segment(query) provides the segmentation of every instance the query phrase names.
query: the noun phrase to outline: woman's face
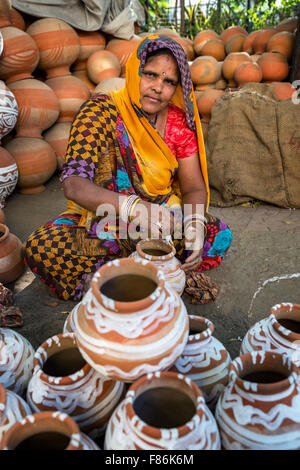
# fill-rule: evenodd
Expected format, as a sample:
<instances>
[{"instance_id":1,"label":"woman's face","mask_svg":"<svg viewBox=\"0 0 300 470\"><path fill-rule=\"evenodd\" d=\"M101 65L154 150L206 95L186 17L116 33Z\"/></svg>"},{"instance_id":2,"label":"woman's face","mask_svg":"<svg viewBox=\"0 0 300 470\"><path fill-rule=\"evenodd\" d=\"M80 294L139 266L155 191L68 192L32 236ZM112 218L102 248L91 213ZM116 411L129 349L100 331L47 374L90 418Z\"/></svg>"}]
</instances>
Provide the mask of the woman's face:
<instances>
[{"instance_id":1,"label":"woman's face","mask_svg":"<svg viewBox=\"0 0 300 470\"><path fill-rule=\"evenodd\" d=\"M179 79L178 67L175 58L167 54L157 56L153 56L148 59L144 67L140 83L140 97L143 111L150 116L148 117L154 116L166 107L174 95Z\"/></svg>"}]
</instances>

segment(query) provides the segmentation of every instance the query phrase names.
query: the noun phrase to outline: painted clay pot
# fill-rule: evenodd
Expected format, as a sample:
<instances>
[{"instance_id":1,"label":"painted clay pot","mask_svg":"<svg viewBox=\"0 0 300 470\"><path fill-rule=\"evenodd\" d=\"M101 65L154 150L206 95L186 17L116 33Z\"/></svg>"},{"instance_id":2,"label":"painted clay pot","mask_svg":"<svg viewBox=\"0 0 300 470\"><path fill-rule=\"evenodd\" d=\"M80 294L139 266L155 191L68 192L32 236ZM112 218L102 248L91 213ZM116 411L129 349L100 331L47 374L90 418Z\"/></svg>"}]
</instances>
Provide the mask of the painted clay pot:
<instances>
[{"instance_id":1,"label":"painted clay pot","mask_svg":"<svg viewBox=\"0 0 300 470\"><path fill-rule=\"evenodd\" d=\"M271 28L269 29L261 29L254 39L252 46L254 54L262 54L266 51L266 47L269 40L275 33L276 35L276 30Z\"/></svg>"},{"instance_id":2,"label":"painted clay pot","mask_svg":"<svg viewBox=\"0 0 300 470\"><path fill-rule=\"evenodd\" d=\"M65 157L72 123L70 122L58 122L43 134L45 140L53 149L56 155L57 161L57 168L61 171L65 161Z\"/></svg>"},{"instance_id":3,"label":"painted clay pot","mask_svg":"<svg viewBox=\"0 0 300 470\"><path fill-rule=\"evenodd\" d=\"M239 52L243 51L243 44L245 39L245 35L241 34L236 34L230 38L227 42L225 47L226 53L227 55L233 52Z\"/></svg>"},{"instance_id":4,"label":"painted clay pot","mask_svg":"<svg viewBox=\"0 0 300 470\"><path fill-rule=\"evenodd\" d=\"M234 79L234 74L237 67L241 64L245 62L252 62L249 54L245 52L233 52L228 55L225 59L223 63L222 69L222 73L225 79L227 80L229 87L235 87L236 83Z\"/></svg>"},{"instance_id":5,"label":"painted clay pot","mask_svg":"<svg viewBox=\"0 0 300 470\"><path fill-rule=\"evenodd\" d=\"M26 391L28 384L33 372L34 349L28 340L19 333L9 328L0 328L0 383L7 389L21 396L25 396Z\"/></svg>"},{"instance_id":6,"label":"painted clay pot","mask_svg":"<svg viewBox=\"0 0 300 470\"><path fill-rule=\"evenodd\" d=\"M281 100L285 100L290 99L294 96L293 95L297 96L297 92L296 90L291 83L287 82L272 82L270 85L273 94L276 99L280 101Z\"/></svg>"},{"instance_id":7,"label":"painted clay pot","mask_svg":"<svg viewBox=\"0 0 300 470\"><path fill-rule=\"evenodd\" d=\"M262 79L262 71L260 67L257 63L251 62L246 62L248 63L243 63L239 65L236 69L234 73L234 81L238 84L236 85L241 86L246 83L253 82L260 82Z\"/></svg>"},{"instance_id":8,"label":"painted clay pot","mask_svg":"<svg viewBox=\"0 0 300 470\"><path fill-rule=\"evenodd\" d=\"M9 26L11 25L12 17L12 11L11 0L2 0L0 6L0 28L4 27Z\"/></svg>"},{"instance_id":9,"label":"painted clay pot","mask_svg":"<svg viewBox=\"0 0 300 470\"><path fill-rule=\"evenodd\" d=\"M115 56L116 56L120 64L121 68L121 74L120 72L121 77L125 77L126 73L126 64L131 55L141 40L138 36L133 36L130 40L113 38L107 43L106 47L106 51L110 52ZM178 41L180 40L179 36Z\"/></svg>"},{"instance_id":10,"label":"painted clay pot","mask_svg":"<svg viewBox=\"0 0 300 470\"><path fill-rule=\"evenodd\" d=\"M5 434L16 422L20 421L26 417L26 416L31 414L30 408L23 398L22 398L17 394L9 390L6 390L4 386L0 382L0 443L3 438Z\"/></svg>"},{"instance_id":11,"label":"painted clay pot","mask_svg":"<svg viewBox=\"0 0 300 470\"><path fill-rule=\"evenodd\" d=\"M256 30L258 31L254 31L249 34L244 39L242 51L245 52L246 52L251 55L252 54L254 54L253 46L253 42L256 36L259 34L260 30Z\"/></svg>"},{"instance_id":12,"label":"painted clay pot","mask_svg":"<svg viewBox=\"0 0 300 470\"><path fill-rule=\"evenodd\" d=\"M215 31L211 30L205 30L201 31L195 36L194 41L194 49L196 54L199 55L200 55L201 49L203 45L203 43L211 39L219 39L219 36Z\"/></svg>"},{"instance_id":13,"label":"painted clay pot","mask_svg":"<svg viewBox=\"0 0 300 470\"><path fill-rule=\"evenodd\" d=\"M11 10L11 25L23 31L25 31L26 28L24 19L22 15L19 11L12 7Z\"/></svg>"},{"instance_id":14,"label":"painted clay pot","mask_svg":"<svg viewBox=\"0 0 300 470\"><path fill-rule=\"evenodd\" d=\"M248 34L247 31L243 28L239 26L231 26L227 28L221 33L220 38L225 44L234 36L238 34L241 34L245 36L245 38Z\"/></svg>"},{"instance_id":15,"label":"painted clay pot","mask_svg":"<svg viewBox=\"0 0 300 470\"><path fill-rule=\"evenodd\" d=\"M16 137L23 137L42 138L42 132L47 129L55 123L59 115L59 102L53 90L43 82L35 79L25 79L10 83L9 87L16 99L19 111L16 127Z\"/></svg>"},{"instance_id":16,"label":"painted clay pot","mask_svg":"<svg viewBox=\"0 0 300 470\"><path fill-rule=\"evenodd\" d=\"M93 438L100 437L104 432L108 421L113 411L123 397L124 393L124 383L105 379L84 360L76 344L74 332L54 336L48 339L35 351L34 362L34 371L27 388L27 402L34 413L42 411L59 411L65 413L76 421L82 432L86 433Z\"/></svg>"},{"instance_id":17,"label":"painted clay pot","mask_svg":"<svg viewBox=\"0 0 300 470\"><path fill-rule=\"evenodd\" d=\"M157 372L159 373L148 374L142 377L130 386L125 398L114 412L109 422L106 433L104 446L105 450L195 450L220 450L220 438L215 419L205 403L203 394L193 381L183 375L172 372Z\"/></svg>"},{"instance_id":18,"label":"painted clay pot","mask_svg":"<svg viewBox=\"0 0 300 470\"><path fill-rule=\"evenodd\" d=\"M19 191L23 194L36 194L45 190L44 182L47 182L54 173L57 167L57 161L55 153L51 146L45 141L39 138L23 138L19 137L12 140L6 145L6 149L10 152L15 159L18 169L18 183Z\"/></svg>"},{"instance_id":19,"label":"painted clay pot","mask_svg":"<svg viewBox=\"0 0 300 470\"><path fill-rule=\"evenodd\" d=\"M3 208L5 205L6 198L10 196L13 192L17 184L18 178L18 170L16 161L12 155L4 148L0 146L0 208Z\"/></svg>"},{"instance_id":20,"label":"painted clay pot","mask_svg":"<svg viewBox=\"0 0 300 470\"><path fill-rule=\"evenodd\" d=\"M222 393L218 401L215 415L221 436L222 448L226 450L293 450L300 449L300 392L296 367L286 355L268 351L253 351L237 358L230 364L229 383Z\"/></svg>"},{"instance_id":21,"label":"painted clay pot","mask_svg":"<svg viewBox=\"0 0 300 470\"><path fill-rule=\"evenodd\" d=\"M146 239L138 242L136 249L130 256L136 259L147 260L153 263L157 268L163 272L166 281L180 296L184 292L186 277L185 273L181 268L181 262L175 257L176 253L175 247L162 240L156 239Z\"/></svg>"},{"instance_id":22,"label":"painted clay pot","mask_svg":"<svg viewBox=\"0 0 300 470\"><path fill-rule=\"evenodd\" d=\"M214 330L214 324L206 318L189 314L189 329L190 333L188 342L181 356L170 370L186 376L193 380L200 389L205 399L206 404L213 413L218 399L228 382L229 367L231 360L229 353L220 341L213 336Z\"/></svg>"},{"instance_id":23,"label":"painted clay pot","mask_svg":"<svg viewBox=\"0 0 300 470\"><path fill-rule=\"evenodd\" d=\"M16 99L14 95L6 85L4 81L0 81L0 144L2 138L10 132L15 126L17 122L18 112L18 105Z\"/></svg>"},{"instance_id":24,"label":"painted clay pot","mask_svg":"<svg viewBox=\"0 0 300 470\"><path fill-rule=\"evenodd\" d=\"M201 49L200 47L199 50L199 54L197 55L206 56L210 56L214 57L217 61L223 61L226 55L225 47L224 43L221 39L217 38L212 38L202 43Z\"/></svg>"},{"instance_id":25,"label":"painted clay pot","mask_svg":"<svg viewBox=\"0 0 300 470\"><path fill-rule=\"evenodd\" d=\"M163 273L152 263L142 259L125 258L116 260L103 265L95 274L92 280L90 288L84 297L79 308L73 314L77 344L83 356L89 364L105 377L126 382L132 382L144 374L167 369L173 365L181 354L186 344L188 337L188 318L185 306L180 297L165 281Z\"/></svg>"},{"instance_id":26,"label":"painted clay pot","mask_svg":"<svg viewBox=\"0 0 300 470\"><path fill-rule=\"evenodd\" d=\"M26 78L32 78L32 73L38 65L39 59L39 50L37 45L30 35L20 29L10 26L1 29L1 33L3 37L4 45L2 53L0 57L0 76L7 84L14 81Z\"/></svg>"},{"instance_id":27,"label":"painted clay pot","mask_svg":"<svg viewBox=\"0 0 300 470\"><path fill-rule=\"evenodd\" d=\"M87 62L87 72L90 79L96 84L97 84L106 79L115 77L119 77L121 73L121 66L118 58L113 53L108 50L104 50L93 53L89 58Z\"/></svg>"},{"instance_id":28,"label":"painted clay pot","mask_svg":"<svg viewBox=\"0 0 300 470\"><path fill-rule=\"evenodd\" d=\"M50 87L53 91L58 99L60 112L58 117L57 122L72 122L75 116L83 102L90 98L91 93L87 86L79 79L72 75L68 75L68 76L52 78L45 81L46 85Z\"/></svg>"},{"instance_id":29,"label":"painted clay pot","mask_svg":"<svg viewBox=\"0 0 300 470\"><path fill-rule=\"evenodd\" d=\"M289 72L289 68L288 63L286 57L279 53L274 53L266 52L260 56L257 62L262 70L263 77L263 81L265 82L282 81L287 77Z\"/></svg>"},{"instance_id":30,"label":"painted clay pot","mask_svg":"<svg viewBox=\"0 0 300 470\"><path fill-rule=\"evenodd\" d=\"M224 91L223 90L211 89L206 89L202 94L197 100L197 104L198 110L201 116L205 121L209 121L211 117L211 112L212 108L217 100L222 96L224 95Z\"/></svg>"},{"instance_id":31,"label":"painted clay pot","mask_svg":"<svg viewBox=\"0 0 300 470\"><path fill-rule=\"evenodd\" d=\"M279 32L283 31L294 32L297 27L297 18L287 18L283 20L275 27L275 29L278 33Z\"/></svg>"},{"instance_id":32,"label":"painted clay pot","mask_svg":"<svg viewBox=\"0 0 300 470\"><path fill-rule=\"evenodd\" d=\"M48 79L60 76L70 75L70 67L78 58L80 51L80 43L78 35L74 29L69 24L62 20L55 18L43 18L32 23L27 29L27 33L33 38L37 45L40 53L40 59L38 65L39 68L46 71Z\"/></svg>"},{"instance_id":33,"label":"painted clay pot","mask_svg":"<svg viewBox=\"0 0 300 470\"><path fill-rule=\"evenodd\" d=\"M94 94L97 93L104 93L104 94L110 91L117 91L123 88L125 84L125 78L119 77L113 77L115 78L111 78L104 80L97 85L94 90Z\"/></svg>"},{"instance_id":34,"label":"painted clay pot","mask_svg":"<svg viewBox=\"0 0 300 470\"><path fill-rule=\"evenodd\" d=\"M254 351L269 350L283 354L290 355L295 364L300 368L300 304L282 303L273 306L268 316L258 322L250 328L243 339L240 352L242 354Z\"/></svg>"},{"instance_id":35,"label":"painted clay pot","mask_svg":"<svg viewBox=\"0 0 300 470\"><path fill-rule=\"evenodd\" d=\"M104 35L99 31L84 31L78 30L77 33L79 38L80 46L79 56L72 66L72 71L84 70L86 69L87 61L90 55L95 52L101 50L105 49L106 43L106 39Z\"/></svg>"},{"instance_id":36,"label":"painted clay pot","mask_svg":"<svg viewBox=\"0 0 300 470\"><path fill-rule=\"evenodd\" d=\"M41 413L31 414L22 420L15 423L5 434L0 443L0 450L20 450L39 451L44 450L48 451L75 450L100 450L94 441L83 433L81 433L77 424L72 418L63 413L57 412L39 412Z\"/></svg>"},{"instance_id":37,"label":"painted clay pot","mask_svg":"<svg viewBox=\"0 0 300 470\"><path fill-rule=\"evenodd\" d=\"M277 33L271 37L267 44L266 49L267 52L278 52L284 55L288 61L291 59L293 51L294 43L294 36L295 35L290 32L285 31Z\"/></svg>"},{"instance_id":38,"label":"painted clay pot","mask_svg":"<svg viewBox=\"0 0 300 470\"><path fill-rule=\"evenodd\" d=\"M16 280L23 273L24 267L24 263L22 255L22 243L18 237L9 231L9 229L6 225L0 224L0 280L3 284L7 284Z\"/></svg>"},{"instance_id":39,"label":"painted clay pot","mask_svg":"<svg viewBox=\"0 0 300 470\"><path fill-rule=\"evenodd\" d=\"M91 81L87 73L87 70L85 69L83 70L74 70L72 74L75 77L81 80L87 87L90 91L91 93L94 92L95 87L95 83Z\"/></svg>"},{"instance_id":40,"label":"painted clay pot","mask_svg":"<svg viewBox=\"0 0 300 470\"><path fill-rule=\"evenodd\" d=\"M193 62L190 67L192 82L196 85L204 85L213 84L220 79L221 75L220 67L219 67L218 62L214 57L206 56L198 56Z\"/></svg>"}]
</instances>

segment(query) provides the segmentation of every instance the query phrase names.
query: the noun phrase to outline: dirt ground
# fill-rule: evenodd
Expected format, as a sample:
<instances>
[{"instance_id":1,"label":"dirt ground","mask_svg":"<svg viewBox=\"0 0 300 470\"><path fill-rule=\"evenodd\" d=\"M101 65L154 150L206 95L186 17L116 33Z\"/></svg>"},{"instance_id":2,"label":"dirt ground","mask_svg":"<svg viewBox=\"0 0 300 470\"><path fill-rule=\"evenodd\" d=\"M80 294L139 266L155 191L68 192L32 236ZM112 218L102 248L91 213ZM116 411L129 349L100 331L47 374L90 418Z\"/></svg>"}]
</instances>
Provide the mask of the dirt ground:
<instances>
[{"instance_id":1,"label":"dirt ground","mask_svg":"<svg viewBox=\"0 0 300 470\"><path fill-rule=\"evenodd\" d=\"M210 212L229 224L233 233L232 245L221 266L205 273L219 286L219 295L214 303L203 305L191 305L188 298L183 298L189 313L203 316L211 320L215 326L214 336L222 342L229 352L232 359L239 355L241 342L248 329L257 321L267 316L272 306L282 302L300 303L300 209L284 209L260 203L246 207L240 206L225 208L211 207ZM62 332L63 325L75 302L62 301L50 296L44 286L28 269L14 284L8 285L15 293L15 304L22 310L24 322L23 326L16 329L36 348L51 336ZM38 227L64 210L66 202L56 173L47 183L45 192L35 195L22 195L17 190L7 199L4 211L9 229L23 241Z\"/></svg>"}]
</instances>

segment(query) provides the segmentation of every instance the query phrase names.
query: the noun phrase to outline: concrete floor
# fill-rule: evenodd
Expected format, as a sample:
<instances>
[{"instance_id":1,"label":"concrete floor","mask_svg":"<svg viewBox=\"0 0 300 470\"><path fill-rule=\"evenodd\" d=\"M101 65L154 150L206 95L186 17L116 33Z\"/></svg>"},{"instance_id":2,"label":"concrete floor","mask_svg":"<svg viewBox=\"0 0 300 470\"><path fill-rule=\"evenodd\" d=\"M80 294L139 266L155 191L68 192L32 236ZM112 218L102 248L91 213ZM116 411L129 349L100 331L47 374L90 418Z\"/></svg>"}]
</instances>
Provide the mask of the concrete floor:
<instances>
[{"instance_id":1,"label":"concrete floor","mask_svg":"<svg viewBox=\"0 0 300 470\"><path fill-rule=\"evenodd\" d=\"M221 266L206 273L219 287L219 295L214 303L205 305L192 305L187 298L183 298L189 313L207 317L215 324L214 335L223 343L233 358L239 355L241 341L249 328L257 321L267 316L272 306L282 302L300 303L300 210L284 209L259 203L253 205L224 208L211 207L210 212L229 224L233 232L233 240L232 245ZM16 330L28 339L35 348L51 336L61 332L68 313L76 303L62 301L49 296L48 292L40 281L34 278L30 271L25 270L22 276L13 284L9 286L15 293L15 303L23 311L24 325ZM4 211L9 229L23 241L38 227L64 210L66 202L56 173L47 183L45 192L35 195L22 195L17 190L7 199Z\"/></svg>"}]
</instances>

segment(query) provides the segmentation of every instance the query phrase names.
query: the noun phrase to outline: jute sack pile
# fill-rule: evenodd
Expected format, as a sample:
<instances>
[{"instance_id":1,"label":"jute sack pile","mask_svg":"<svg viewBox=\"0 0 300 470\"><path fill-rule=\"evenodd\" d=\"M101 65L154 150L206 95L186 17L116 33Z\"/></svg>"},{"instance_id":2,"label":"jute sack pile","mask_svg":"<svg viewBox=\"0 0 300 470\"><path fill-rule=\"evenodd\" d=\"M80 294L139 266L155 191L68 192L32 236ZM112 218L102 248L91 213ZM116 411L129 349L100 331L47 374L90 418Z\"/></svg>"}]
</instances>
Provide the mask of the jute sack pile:
<instances>
[{"instance_id":1,"label":"jute sack pile","mask_svg":"<svg viewBox=\"0 0 300 470\"><path fill-rule=\"evenodd\" d=\"M209 180L211 188L211 206L226 207L237 205L252 200L258 200L286 208L300 208L300 104L294 103L292 99L284 101L277 101L272 94L270 85L249 83L241 89L224 95L217 101L212 109L212 113L206 145Z\"/></svg>"}]
</instances>

